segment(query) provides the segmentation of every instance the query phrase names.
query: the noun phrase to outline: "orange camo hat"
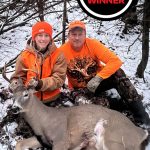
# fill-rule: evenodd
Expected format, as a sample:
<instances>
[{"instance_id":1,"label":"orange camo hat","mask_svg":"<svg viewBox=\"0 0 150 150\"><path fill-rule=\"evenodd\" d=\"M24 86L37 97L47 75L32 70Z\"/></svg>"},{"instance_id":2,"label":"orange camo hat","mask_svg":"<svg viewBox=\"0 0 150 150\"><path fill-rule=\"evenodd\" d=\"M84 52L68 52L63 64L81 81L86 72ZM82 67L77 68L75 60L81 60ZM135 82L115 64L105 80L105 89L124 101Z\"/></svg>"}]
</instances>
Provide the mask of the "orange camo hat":
<instances>
[{"instance_id":1,"label":"orange camo hat","mask_svg":"<svg viewBox=\"0 0 150 150\"><path fill-rule=\"evenodd\" d=\"M48 23L44 21L40 21L42 22L37 22L36 24L32 26L32 40L34 41L35 40L35 36L40 33L47 33L52 39L52 26Z\"/></svg>"},{"instance_id":2,"label":"orange camo hat","mask_svg":"<svg viewBox=\"0 0 150 150\"><path fill-rule=\"evenodd\" d=\"M79 27L85 30L86 30L85 24L81 21L77 20L72 22L71 22L69 26L69 31L76 27Z\"/></svg>"}]
</instances>

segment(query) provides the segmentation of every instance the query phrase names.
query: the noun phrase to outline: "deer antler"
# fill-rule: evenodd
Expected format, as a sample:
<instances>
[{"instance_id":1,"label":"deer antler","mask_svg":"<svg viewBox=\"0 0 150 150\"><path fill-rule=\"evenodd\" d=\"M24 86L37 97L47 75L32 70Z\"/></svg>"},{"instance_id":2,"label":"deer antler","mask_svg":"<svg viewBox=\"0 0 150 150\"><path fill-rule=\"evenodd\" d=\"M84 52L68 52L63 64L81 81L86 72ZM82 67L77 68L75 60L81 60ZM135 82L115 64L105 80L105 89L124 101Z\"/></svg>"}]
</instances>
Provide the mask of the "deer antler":
<instances>
[{"instance_id":1,"label":"deer antler","mask_svg":"<svg viewBox=\"0 0 150 150\"><path fill-rule=\"evenodd\" d=\"M9 81L11 80L7 78L6 73L6 62L2 71L2 75L4 79L10 83L12 83Z\"/></svg>"}]
</instances>

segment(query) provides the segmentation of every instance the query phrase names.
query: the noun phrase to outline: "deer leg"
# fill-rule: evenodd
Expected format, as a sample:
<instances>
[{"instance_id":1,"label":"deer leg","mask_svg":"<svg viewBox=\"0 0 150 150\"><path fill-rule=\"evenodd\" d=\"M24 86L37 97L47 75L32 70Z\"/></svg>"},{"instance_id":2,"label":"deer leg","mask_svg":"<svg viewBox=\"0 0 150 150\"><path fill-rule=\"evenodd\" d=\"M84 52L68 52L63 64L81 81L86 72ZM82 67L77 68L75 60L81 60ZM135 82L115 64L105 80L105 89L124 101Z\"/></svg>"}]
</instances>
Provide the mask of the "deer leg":
<instances>
[{"instance_id":1,"label":"deer leg","mask_svg":"<svg viewBox=\"0 0 150 150\"><path fill-rule=\"evenodd\" d=\"M16 146L16 150L24 150L30 148L37 148L42 147L40 143L39 142L36 137L30 137L32 138L24 139L22 140L17 142Z\"/></svg>"}]
</instances>

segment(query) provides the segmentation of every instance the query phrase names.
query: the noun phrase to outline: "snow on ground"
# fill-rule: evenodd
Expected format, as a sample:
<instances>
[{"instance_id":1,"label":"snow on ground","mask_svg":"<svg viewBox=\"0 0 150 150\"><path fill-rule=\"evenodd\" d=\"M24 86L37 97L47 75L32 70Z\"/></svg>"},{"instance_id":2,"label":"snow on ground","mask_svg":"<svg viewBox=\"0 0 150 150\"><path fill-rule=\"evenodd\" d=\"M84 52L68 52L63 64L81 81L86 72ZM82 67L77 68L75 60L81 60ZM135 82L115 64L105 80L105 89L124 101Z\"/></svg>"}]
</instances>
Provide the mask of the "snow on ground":
<instances>
[{"instance_id":1,"label":"snow on ground","mask_svg":"<svg viewBox=\"0 0 150 150\"><path fill-rule=\"evenodd\" d=\"M105 22L96 21L96 20L89 18L90 19L86 21L87 25L87 35L92 38L96 38L104 43L110 48L121 58L124 63L122 67L137 89L139 93L143 95L144 99L144 103L149 103L150 99L150 61L149 59L148 64L145 73L145 80L146 82L144 83L143 79L136 78L135 75L136 70L139 63L141 59L141 42L137 40L134 44L135 39L139 36L138 31L139 33L140 26L137 26L132 29L131 29L129 34L123 34L120 32L124 29L123 28L124 23L118 20ZM26 44L27 39L30 37L31 27L29 23L28 25L27 25L23 27L19 27L4 34L0 36L0 67L2 67L6 61L7 62L13 58L23 50ZM0 122L5 115L6 115L6 111L7 107L11 102L11 100L8 100L7 106L5 103L5 105L0 103ZM7 130L9 130L12 138L11 138L10 142L13 142L12 145L15 145L15 138L13 138L13 132L17 125L15 124L10 124ZM6 88L9 84L0 76L0 83L1 83L0 87L2 87ZM6 150L8 146L2 146L4 145L0 144L0 149L2 150ZM56 22L52 21L51 19L51 24L56 27ZM58 20L59 24L57 22L57 28L62 25L59 23L62 21ZM12 73L8 73L8 77L10 77ZM150 146L146 148L148 149L146 150L150 150ZM58 47L61 44L57 43ZM133 45L129 48L129 47L130 45ZM82 17L78 18L79 19Z\"/></svg>"}]
</instances>

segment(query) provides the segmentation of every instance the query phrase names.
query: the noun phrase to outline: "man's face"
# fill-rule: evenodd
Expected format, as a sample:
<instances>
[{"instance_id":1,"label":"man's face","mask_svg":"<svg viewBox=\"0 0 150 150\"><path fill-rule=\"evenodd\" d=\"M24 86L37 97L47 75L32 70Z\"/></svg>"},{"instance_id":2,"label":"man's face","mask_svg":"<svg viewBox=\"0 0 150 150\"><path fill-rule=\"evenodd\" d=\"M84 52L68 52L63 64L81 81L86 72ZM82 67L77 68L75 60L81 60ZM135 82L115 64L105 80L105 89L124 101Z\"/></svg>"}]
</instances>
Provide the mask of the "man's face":
<instances>
[{"instance_id":1,"label":"man's face","mask_svg":"<svg viewBox=\"0 0 150 150\"><path fill-rule=\"evenodd\" d=\"M35 41L37 46L39 50L45 49L51 40L50 36L48 35L50 34L44 33L39 33L41 34L37 34L35 38Z\"/></svg>"},{"instance_id":2,"label":"man's face","mask_svg":"<svg viewBox=\"0 0 150 150\"><path fill-rule=\"evenodd\" d=\"M72 48L77 51L81 50L85 41L86 37L86 31L80 28L74 28L76 29L72 29L70 32L69 30L68 39L70 43Z\"/></svg>"}]
</instances>

